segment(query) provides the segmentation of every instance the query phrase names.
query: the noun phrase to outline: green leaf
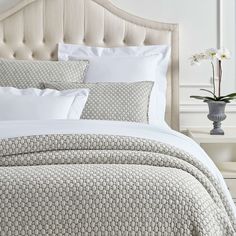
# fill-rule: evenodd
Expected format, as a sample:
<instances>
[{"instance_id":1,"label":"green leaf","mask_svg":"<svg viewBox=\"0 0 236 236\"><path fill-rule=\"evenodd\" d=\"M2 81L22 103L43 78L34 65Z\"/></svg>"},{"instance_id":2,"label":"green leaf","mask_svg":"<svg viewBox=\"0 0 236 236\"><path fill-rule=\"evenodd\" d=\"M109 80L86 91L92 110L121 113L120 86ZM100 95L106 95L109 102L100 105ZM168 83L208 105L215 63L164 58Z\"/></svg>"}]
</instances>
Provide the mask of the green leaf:
<instances>
[{"instance_id":1,"label":"green leaf","mask_svg":"<svg viewBox=\"0 0 236 236\"><path fill-rule=\"evenodd\" d=\"M228 98L227 96L220 96L219 98L218 96L216 100L219 101L223 99Z\"/></svg>"},{"instance_id":2,"label":"green leaf","mask_svg":"<svg viewBox=\"0 0 236 236\"><path fill-rule=\"evenodd\" d=\"M219 101L226 100L232 100L236 99L236 97L225 97L223 98Z\"/></svg>"},{"instance_id":3,"label":"green leaf","mask_svg":"<svg viewBox=\"0 0 236 236\"><path fill-rule=\"evenodd\" d=\"M230 103L230 100L228 99L222 99L224 100L219 100L225 102L226 103Z\"/></svg>"},{"instance_id":4,"label":"green leaf","mask_svg":"<svg viewBox=\"0 0 236 236\"><path fill-rule=\"evenodd\" d=\"M225 96L232 97L236 97L236 93L232 93Z\"/></svg>"},{"instance_id":5,"label":"green leaf","mask_svg":"<svg viewBox=\"0 0 236 236\"><path fill-rule=\"evenodd\" d=\"M224 97L220 97L222 98L217 98L216 102L217 101L229 100L233 100L236 99L236 98Z\"/></svg>"},{"instance_id":6,"label":"green leaf","mask_svg":"<svg viewBox=\"0 0 236 236\"><path fill-rule=\"evenodd\" d=\"M215 97L213 98L217 98L215 94L211 91L206 89L200 89L201 91L205 91L210 93Z\"/></svg>"},{"instance_id":7,"label":"green leaf","mask_svg":"<svg viewBox=\"0 0 236 236\"><path fill-rule=\"evenodd\" d=\"M211 97L204 97L208 100L211 100L216 101L216 99Z\"/></svg>"},{"instance_id":8,"label":"green leaf","mask_svg":"<svg viewBox=\"0 0 236 236\"><path fill-rule=\"evenodd\" d=\"M190 98L193 98L201 100L211 100L215 101L215 98L203 96L190 96Z\"/></svg>"},{"instance_id":9,"label":"green leaf","mask_svg":"<svg viewBox=\"0 0 236 236\"><path fill-rule=\"evenodd\" d=\"M232 93L230 94L223 96L225 97L236 97L236 93Z\"/></svg>"},{"instance_id":10,"label":"green leaf","mask_svg":"<svg viewBox=\"0 0 236 236\"><path fill-rule=\"evenodd\" d=\"M218 97L217 98L218 102L219 101L223 99L227 99L230 98L230 100L235 99L236 99L236 93L232 93L230 94Z\"/></svg>"}]
</instances>

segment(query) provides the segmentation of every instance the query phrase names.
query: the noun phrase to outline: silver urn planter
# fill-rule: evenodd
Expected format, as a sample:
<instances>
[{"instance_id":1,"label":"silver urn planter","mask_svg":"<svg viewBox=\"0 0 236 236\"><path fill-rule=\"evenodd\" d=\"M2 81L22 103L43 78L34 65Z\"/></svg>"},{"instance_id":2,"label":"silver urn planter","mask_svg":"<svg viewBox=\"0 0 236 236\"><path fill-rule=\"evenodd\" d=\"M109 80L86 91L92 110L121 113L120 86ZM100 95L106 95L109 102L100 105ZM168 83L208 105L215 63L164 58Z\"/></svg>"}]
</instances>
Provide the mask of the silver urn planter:
<instances>
[{"instance_id":1,"label":"silver urn planter","mask_svg":"<svg viewBox=\"0 0 236 236\"><path fill-rule=\"evenodd\" d=\"M213 101L209 100L207 101L209 109L209 113L207 117L208 117L209 120L213 121L213 127L214 127L210 132L211 135L224 135L224 132L222 128L221 127L221 121L225 120L226 118L225 110L226 104L225 102L221 101Z\"/></svg>"}]
</instances>

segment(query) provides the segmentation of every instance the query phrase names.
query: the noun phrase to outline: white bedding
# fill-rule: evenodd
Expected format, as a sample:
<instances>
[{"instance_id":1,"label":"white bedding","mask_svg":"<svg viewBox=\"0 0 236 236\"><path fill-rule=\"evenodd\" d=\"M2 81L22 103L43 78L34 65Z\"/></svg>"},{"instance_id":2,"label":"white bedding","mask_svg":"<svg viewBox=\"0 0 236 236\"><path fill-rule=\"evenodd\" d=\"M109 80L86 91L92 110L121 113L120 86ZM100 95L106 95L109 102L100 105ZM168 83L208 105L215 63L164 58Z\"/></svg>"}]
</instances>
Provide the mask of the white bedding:
<instances>
[{"instance_id":1,"label":"white bedding","mask_svg":"<svg viewBox=\"0 0 236 236\"><path fill-rule=\"evenodd\" d=\"M12 87L0 87L0 121L7 120L7 121L14 120L34 120L57 119L77 119L79 120L86 103L89 93L89 89L77 89L60 91L51 89L45 89L43 90L34 88L20 89Z\"/></svg>"},{"instance_id":2,"label":"white bedding","mask_svg":"<svg viewBox=\"0 0 236 236\"><path fill-rule=\"evenodd\" d=\"M223 187L234 211L236 217L236 208L231 197L223 178L220 172L213 162L199 145L189 138L184 135L172 130L168 126L146 125L148 124L135 123L112 121L81 120L45 120L43 121L0 121L0 139L14 137L35 135L52 134L100 134L119 135L137 137L150 139L170 144L186 151L191 154L204 164L214 175L219 181Z\"/></svg>"}]
</instances>

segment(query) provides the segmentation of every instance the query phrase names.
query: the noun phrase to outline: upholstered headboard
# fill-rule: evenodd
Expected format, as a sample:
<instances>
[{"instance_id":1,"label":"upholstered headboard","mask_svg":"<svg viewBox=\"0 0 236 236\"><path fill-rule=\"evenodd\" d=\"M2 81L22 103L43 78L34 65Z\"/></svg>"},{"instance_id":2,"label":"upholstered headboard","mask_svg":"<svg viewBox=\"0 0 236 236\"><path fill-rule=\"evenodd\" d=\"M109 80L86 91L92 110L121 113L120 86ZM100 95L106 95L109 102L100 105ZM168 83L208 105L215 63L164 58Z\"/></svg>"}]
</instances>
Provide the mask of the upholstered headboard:
<instances>
[{"instance_id":1,"label":"upholstered headboard","mask_svg":"<svg viewBox=\"0 0 236 236\"><path fill-rule=\"evenodd\" d=\"M5 58L35 60L57 60L57 44L60 42L82 44L86 45L107 47L148 45L165 44L171 45L172 51L172 55L168 73L168 86L167 99L166 120L174 129L179 130L179 95L178 66L179 62L178 53L178 25L174 24L162 23L154 22L131 15L117 8L108 0L23 0L18 2L15 6L7 10L0 13L0 57Z\"/></svg>"}]
</instances>

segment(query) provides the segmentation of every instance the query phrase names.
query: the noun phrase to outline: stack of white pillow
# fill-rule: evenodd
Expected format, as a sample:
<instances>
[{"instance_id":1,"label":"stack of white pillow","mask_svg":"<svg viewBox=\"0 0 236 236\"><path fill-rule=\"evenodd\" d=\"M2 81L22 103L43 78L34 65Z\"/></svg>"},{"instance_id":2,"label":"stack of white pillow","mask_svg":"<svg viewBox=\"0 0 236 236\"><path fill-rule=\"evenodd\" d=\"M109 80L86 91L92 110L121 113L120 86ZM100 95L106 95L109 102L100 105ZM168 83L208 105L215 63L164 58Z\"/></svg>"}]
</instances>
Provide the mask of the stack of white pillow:
<instances>
[{"instance_id":1,"label":"stack of white pillow","mask_svg":"<svg viewBox=\"0 0 236 236\"><path fill-rule=\"evenodd\" d=\"M106 48L96 47L90 47L78 45L66 44L59 44L58 51L58 57L60 61L79 60L89 60L89 65L88 70L85 76L85 83L111 82L114 83L122 82L153 81L154 85L150 98L149 111L149 124L165 123L166 89L167 85L166 78L166 74L169 62L170 54L170 48L164 45L133 47ZM31 88L27 89L8 88L0 87L0 120L22 120L26 119L30 120L41 119L80 119L84 107L89 94L89 89L81 89L62 91L51 90L49 89L43 90Z\"/></svg>"},{"instance_id":2,"label":"stack of white pillow","mask_svg":"<svg viewBox=\"0 0 236 236\"><path fill-rule=\"evenodd\" d=\"M70 60L89 60L89 65L87 73L85 77L85 82L89 83L108 82L126 82L149 81L154 81L154 86L151 94L149 110L149 124L165 123L166 92L167 84L166 75L170 57L170 47L166 45L145 46L135 47L137 46L112 48L91 47L69 44L59 44L58 55L59 60L69 61Z\"/></svg>"}]
</instances>

